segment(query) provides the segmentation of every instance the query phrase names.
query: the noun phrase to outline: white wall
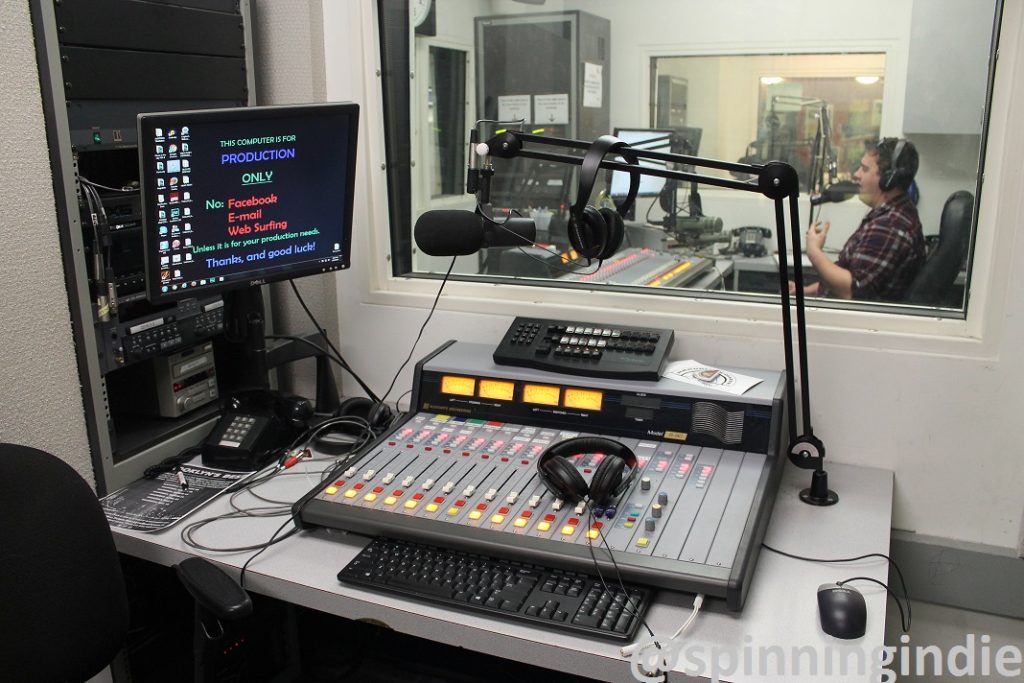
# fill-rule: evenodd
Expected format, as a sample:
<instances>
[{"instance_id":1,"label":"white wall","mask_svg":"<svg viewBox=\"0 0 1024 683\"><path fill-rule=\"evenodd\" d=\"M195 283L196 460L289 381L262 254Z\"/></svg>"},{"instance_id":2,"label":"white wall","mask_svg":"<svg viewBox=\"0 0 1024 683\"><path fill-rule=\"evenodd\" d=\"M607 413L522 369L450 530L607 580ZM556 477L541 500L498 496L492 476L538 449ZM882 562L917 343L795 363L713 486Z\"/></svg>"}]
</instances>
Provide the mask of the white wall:
<instances>
[{"instance_id":1,"label":"white wall","mask_svg":"<svg viewBox=\"0 0 1024 683\"><path fill-rule=\"evenodd\" d=\"M918 320L895 324L905 332L879 332L871 315L810 311L810 365L815 433L826 441L830 460L888 468L896 471L895 527L937 536L1016 548L1024 497L1024 460L1018 456L1017 397L1024 370L1018 351L1024 324L1024 303L1006 295L1024 285L1024 249L1014 234L1022 221L1020 157L1024 156L1024 132L1010 122L1024 118L1024 88L1010 88L1024 73L1020 44L1021 2L1012 0L1007 5L987 172L989 192L984 197L979 235L981 274L973 288L972 320L968 326L933 322L941 337L915 335ZM747 308L726 304L712 308L684 299L669 314L642 298L618 297L611 303L596 295L566 295L521 287L512 294L499 285L466 286L451 284L413 357L419 357L450 337L493 345L516 313L675 327L678 336L673 356L739 366L780 367L782 354L776 324L762 314L745 321ZM374 388L382 392L406 355L438 284L389 280L389 246L385 240L375 244L361 235L351 271L337 277L343 351ZM327 96L363 99L367 133L361 141L360 194L369 200L357 206L357 228L387 232L378 81L372 76L379 58L372 44L372 21L367 3L359 3L362 28L325 25L328 70L345 67L367 79L363 92L329 92ZM871 12L837 5L836 23L859 26ZM406 367L391 398L410 388L411 368ZM639 70L623 57L612 68ZM742 24L742 17L724 15L722 23ZM630 30L629 24L616 22L613 31ZM800 40L820 40L823 36L799 34ZM899 78L889 78L889 85L900 89ZM897 16L910 10L897 3ZM604 308L580 308L599 301ZM842 495L842 481L832 483Z\"/></svg>"},{"instance_id":2,"label":"white wall","mask_svg":"<svg viewBox=\"0 0 1024 683\"><path fill-rule=\"evenodd\" d=\"M88 444L64 276L62 269L53 188L28 3L11 1L1 4L3 57L0 61L0 81L7 96L0 98L0 237L0 379L0 440L36 446L62 457L90 482L94 481Z\"/></svg>"}]
</instances>

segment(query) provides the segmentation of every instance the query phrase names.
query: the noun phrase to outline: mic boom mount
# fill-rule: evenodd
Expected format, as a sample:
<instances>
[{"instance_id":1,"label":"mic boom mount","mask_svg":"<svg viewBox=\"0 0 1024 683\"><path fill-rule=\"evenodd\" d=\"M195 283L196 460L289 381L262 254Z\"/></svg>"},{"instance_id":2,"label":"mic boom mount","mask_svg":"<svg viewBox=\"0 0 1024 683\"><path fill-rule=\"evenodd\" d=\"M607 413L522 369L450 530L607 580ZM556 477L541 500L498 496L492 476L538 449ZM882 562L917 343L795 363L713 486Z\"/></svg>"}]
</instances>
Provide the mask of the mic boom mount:
<instances>
[{"instance_id":1,"label":"mic boom mount","mask_svg":"<svg viewBox=\"0 0 1024 683\"><path fill-rule=\"evenodd\" d=\"M630 161L635 157L667 162L665 168L645 166L602 159L599 168L630 173L632 182L636 182L639 174L733 189L746 192L758 192L773 201L775 210L784 347L786 371L787 414L790 439L788 454L790 461L799 467L813 470L811 487L800 492L800 499L807 503L821 506L835 504L839 497L828 488L827 474L824 469L825 445L814 433L811 422L806 335L806 324L803 273L799 265L794 268L797 345L797 357L795 361L790 298L788 283L785 202L788 198L793 263L798 265L801 259L799 217L799 178L794 168L786 162L772 161L761 164L730 162L649 150L637 149L626 146L616 151ZM587 149L591 142L531 134L518 131L506 131L477 146L479 155L510 159L520 157L582 166L583 157L528 148L526 144L573 149ZM801 401L802 433L797 430L795 366L798 362L802 386ZM747 181L700 174L697 169L715 169L754 177ZM668 163L692 167L693 172L668 167Z\"/></svg>"}]
</instances>

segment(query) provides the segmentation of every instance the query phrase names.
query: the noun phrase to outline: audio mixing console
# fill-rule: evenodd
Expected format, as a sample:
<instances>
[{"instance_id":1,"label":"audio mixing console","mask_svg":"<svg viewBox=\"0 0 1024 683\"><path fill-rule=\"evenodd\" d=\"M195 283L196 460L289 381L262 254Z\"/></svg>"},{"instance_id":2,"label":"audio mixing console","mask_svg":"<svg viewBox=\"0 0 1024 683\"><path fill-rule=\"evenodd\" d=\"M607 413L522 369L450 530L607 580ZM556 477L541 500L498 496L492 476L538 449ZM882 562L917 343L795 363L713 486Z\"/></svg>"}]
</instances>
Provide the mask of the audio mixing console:
<instances>
[{"instance_id":1,"label":"audio mixing console","mask_svg":"<svg viewBox=\"0 0 1024 683\"><path fill-rule=\"evenodd\" d=\"M667 379L650 382L580 377L493 364L489 346L451 341L417 364L410 417L374 445L354 464L313 489L295 505L301 522L373 535L385 535L593 573L595 559L602 571L614 571L611 555L623 577L634 582L723 598L730 609L741 609L781 475L780 443L784 443L783 373L743 370L762 381L740 397ZM550 445L581 435L611 437L635 451L639 473L617 500L589 509L554 498L537 476L536 462ZM588 482L605 455L587 452L570 460Z\"/></svg>"},{"instance_id":2,"label":"audio mixing console","mask_svg":"<svg viewBox=\"0 0 1024 683\"><path fill-rule=\"evenodd\" d=\"M688 256L667 253L644 247L631 247L618 252L604 262L599 269L562 275L559 279L567 281L589 283L607 283L623 285L641 285L655 287L684 287L691 283L701 274L713 267L713 260L704 257Z\"/></svg>"}]
</instances>

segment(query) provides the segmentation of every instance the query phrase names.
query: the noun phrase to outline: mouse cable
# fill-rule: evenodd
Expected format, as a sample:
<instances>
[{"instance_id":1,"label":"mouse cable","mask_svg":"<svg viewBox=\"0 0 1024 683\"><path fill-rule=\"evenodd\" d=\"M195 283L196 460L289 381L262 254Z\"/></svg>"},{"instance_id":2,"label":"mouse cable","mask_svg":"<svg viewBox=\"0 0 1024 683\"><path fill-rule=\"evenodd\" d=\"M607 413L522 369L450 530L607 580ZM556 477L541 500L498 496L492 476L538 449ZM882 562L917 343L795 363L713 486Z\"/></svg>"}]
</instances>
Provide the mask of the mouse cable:
<instances>
[{"instance_id":1,"label":"mouse cable","mask_svg":"<svg viewBox=\"0 0 1024 683\"><path fill-rule=\"evenodd\" d=\"M885 559L892 567L896 571L907 607L907 620L904 632L908 631L910 626L911 602L903 574L898 565L891 557L883 553L870 553L848 558L829 559L806 557L786 552L762 542L762 546L766 549L777 554L797 560L822 563L846 563L876 557ZM888 586L881 584L888 590ZM902 618L903 611L900 607ZM895 593L893 596L896 600Z\"/></svg>"},{"instance_id":2,"label":"mouse cable","mask_svg":"<svg viewBox=\"0 0 1024 683\"><path fill-rule=\"evenodd\" d=\"M863 576L857 576L836 582L837 586L842 586L846 583L860 580L873 582L883 587L896 603L900 613L901 626L904 633L908 633L910 629L910 620L909 616L910 604L909 599L907 603L908 612L905 616L903 607L897 595L890 589L888 585L874 578Z\"/></svg>"},{"instance_id":3,"label":"mouse cable","mask_svg":"<svg viewBox=\"0 0 1024 683\"><path fill-rule=\"evenodd\" d=\"M292 290L303 309L311 321L330 349L336 354L342 365L352 376L368 396L370 398L376 402L378 399L374 393L344 359L342 355L330 339L309 308L306 304L297 287L294 280L289 280Z\"/></svg>"}]
</instances>

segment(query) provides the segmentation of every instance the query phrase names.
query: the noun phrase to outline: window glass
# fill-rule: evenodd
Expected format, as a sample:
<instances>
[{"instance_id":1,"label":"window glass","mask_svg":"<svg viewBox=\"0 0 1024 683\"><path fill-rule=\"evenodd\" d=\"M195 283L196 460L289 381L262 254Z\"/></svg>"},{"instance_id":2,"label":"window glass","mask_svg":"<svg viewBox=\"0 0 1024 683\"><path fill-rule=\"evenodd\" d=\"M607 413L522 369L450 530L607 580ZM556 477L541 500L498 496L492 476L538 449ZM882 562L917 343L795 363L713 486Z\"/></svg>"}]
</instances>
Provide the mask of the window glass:
<instances>
[{"instance_id":1,"label":"window glass","mask_svg":"<svg viewBox=\"0 0 1024 683\"><path fill-rule=\"evenodd\" d=\"M694 0L574 1L436 0L416 3L406 22L392 21L408 4L402 0L379 0L387 137L392 163L388 164L394 275L434 276L447 270L450 258L424 254L413 238L413 225L426 211L482 209L496 221L531 218L536 226L536 244L494 248L458 258L454 271L458 277L556 287L596 288L770 301L780 293L772 202L758 194L677 179L645 178L635 204L624 212L623 241L602 260L577 258L571 232L580 186L579 166L551 159L494 159L487 194L466 194L467 164L476 161L468 141L472 129L483 141L507 129L582 142L579 148L550 150L580 157L595 138L612 133L635 147L753 165L779 160L791 164L799 175L801 233L815 220L829 225L817 255L810 244L801 269L818 304L950 316L964 316L984 144L998 3L994 0L866 0L854 7L795 0L782 6L750 0L722 4ZM601 171L587 200L595 208L620 206L630 183L626 174ZM831 281L821 255L851 275L846 290ZM697 172L742 181L750 177L735 169ZM694 170L682 159L668 161L668 170ZM484 230L501 232L483 218Z\"/></svg>"}]
</instances>

